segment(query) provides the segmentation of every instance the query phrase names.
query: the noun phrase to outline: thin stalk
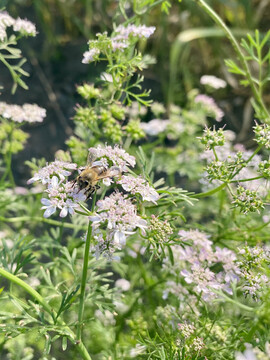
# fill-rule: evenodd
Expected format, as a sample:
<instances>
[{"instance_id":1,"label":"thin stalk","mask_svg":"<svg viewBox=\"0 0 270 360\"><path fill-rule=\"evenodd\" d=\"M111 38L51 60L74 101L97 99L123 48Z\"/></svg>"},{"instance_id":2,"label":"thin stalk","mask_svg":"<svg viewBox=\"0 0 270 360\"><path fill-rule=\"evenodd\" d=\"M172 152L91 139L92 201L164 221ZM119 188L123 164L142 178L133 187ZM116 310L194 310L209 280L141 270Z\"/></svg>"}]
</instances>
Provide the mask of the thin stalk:
<instances>
[{"instance_id":1,"label":"thin stalk","mask_svg":"<svg viewBox=\"0 0 270 360\"><path fill-rule=\"evenodd\" d=\"M263 178L263 176L259 176L255 177L246 179L235 180L231 180L230 183L235 183L246 182L255 180Z\"/></svg>"},{"instance_id":2,"label":"thin stalk","mask_svg":"<svg viewBox=\"0 0 270 360\"><path fill-rule=\"evenodd\" d=\"M83 321L84 310L85 294L87 277L88 267L89 256L90 252L90 248L92 233L92 222L89 220L88 228L85 246L84 254L83 267L81 285L80 298L79 309L78 318L77 337L77 341L81 341ZM92 204L92 212L94 209L96 197L96 193L94 193Z\"/></svg>"},{"instance_id":3,"label":"thin stalk","mask_svg":"<svg viewBox=\"0 0 270 360\"><path fill-rule=\"evenodd\" d=\"M48 312L53 318L54 316L52 310L53 309L49 306L41 295L29 285L21 279L15 275L12 274L1 268L0 269L0 275L4 277L13 283L17 284L27 292L35 299L40 303L46 312Z\"/></svg>"},{"instance_id":4,"label":"thin stalk","mask_svg":"<svg viewBox=\"0 0 270 360\"><path fill-rule=\"evenodd\" d=\"M259 91L256 86L252 78L252 75L249 66L241 49L238 43L233 34L223 21L215 11L203 0L195 0L217 24L223 29L235 50L241 64L245 72L245 74L257 103L260 104L266 118L270 119L270 115L263 101Z\"/></svg>"},{"instance_id":5,"label":"thin stalk","mask_svg":"<svg viewBox=\"0 0 270 360\"><path fill-rule=\"evenodd\" d=\"M213 292L221 296L222 297L228 302L236 305L240 308L247 311L253 312L256 310L253 308L248 306L241 303L236 300L231 298L223 293L224 292L218 291L217 291L214 289L212 289Z\"/></svg>"},{"instance_id":6,"label":"thin stalk","mask_svg":"<svg viewBox=\"0 0 270 360\"><path fill-rule=\"evenodd\" d=\"M196 194L189 196L192 198L202 198L210 196L221 190L226 187L227 183L224 183L222 184L216 188L213 189L206 192L204 192Z\"/></svg>"},{"instance_id":7,"label":"thin stalk","mask_svg":"<svg viewBox=\"0 0 270 360\"><path fill-rule=\"evenodd\" d=\"M80 226L74 224L65 222L61 222L56 220L49 219L41 217L22 216L18 217L6 218L2 216L0 216L0 221L6 222L9 223L13 223L25 221L38 222L48 223L48 224L57 226L61 226L72 229L81 228L81 225L78 225Z\"/></svg>"}]
</instances>

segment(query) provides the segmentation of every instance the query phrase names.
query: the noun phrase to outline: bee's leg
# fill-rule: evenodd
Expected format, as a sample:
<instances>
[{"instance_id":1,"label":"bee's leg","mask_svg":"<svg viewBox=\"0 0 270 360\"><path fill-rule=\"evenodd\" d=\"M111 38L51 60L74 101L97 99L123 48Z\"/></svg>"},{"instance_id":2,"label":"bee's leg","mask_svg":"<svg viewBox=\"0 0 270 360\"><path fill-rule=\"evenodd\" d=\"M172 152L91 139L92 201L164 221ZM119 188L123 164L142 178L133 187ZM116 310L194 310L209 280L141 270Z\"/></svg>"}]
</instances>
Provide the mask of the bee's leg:
<instances>
[{"instance_id":1,"label":"bee's leg","mask_svg":"<svg viewBox=\"0 0 270 360\"><path fill-rule=\"evenodd\" d=\"M87 202L91 197L92 193L88 193L86 199Z\"/></svg>"},{"instance_id":2,"label":"bee's leg","mask_svg":"<svg viewBox=\"0 0 270 360\"><path fill-rule=\"evenodd\" d=\"M77 178L76 178L72 180L71 181L73 189L74 187L77 182Z\"/></svg>"},{"instance_id":3,"label":"bee's leg","mask_svg":"<svg viewBox=\"0 0 270 360\"><path fill-rule=\"evenodd\" d=\"M92 186L87 192L87 196L86 200L89 200L90 199L92 194L93 194L96 189L95 186Z\"/></svg>"},{"instance_id":4,"label":"bee's leg","mask_svg":"<svg viewBox=\"0 0 270 360\"><path fill-rule=\"evenodd\" d=\"M101 188L100 187L99 185L95 185L95 191Z\"/></svg>"}]
</instances>

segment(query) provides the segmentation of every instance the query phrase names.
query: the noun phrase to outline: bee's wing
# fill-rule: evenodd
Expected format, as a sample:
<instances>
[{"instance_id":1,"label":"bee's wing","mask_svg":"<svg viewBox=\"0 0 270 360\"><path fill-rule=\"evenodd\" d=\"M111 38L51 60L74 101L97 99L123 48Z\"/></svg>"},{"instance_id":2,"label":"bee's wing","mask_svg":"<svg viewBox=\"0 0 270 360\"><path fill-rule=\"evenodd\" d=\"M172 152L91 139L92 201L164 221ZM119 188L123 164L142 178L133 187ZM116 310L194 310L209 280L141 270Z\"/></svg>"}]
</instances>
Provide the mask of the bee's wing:
<instances>
[{"instance_id":1,"label":"bee's wing","mask_svg":"<svg viewBox=\"0 0 270 360\"><path fill-rule=\"evenodd\" d=\"M90 167L91 167L93 163L96 158L96 157L95 153L89 151L88 153L87 162L87 166Z\"/></svg>"},{"instance_id":2,"label":"bee's wing","mask_svg":"<svg viewBox=\"0 0 270 360\"><path fill-rule=\"evenodd\" d=\"M102 179L110 177L112 177L120 175L121 172L119 167L115 166L114 166L110 168L99 175L98 178L99 180Z\"/></svg>"}]
</instances>

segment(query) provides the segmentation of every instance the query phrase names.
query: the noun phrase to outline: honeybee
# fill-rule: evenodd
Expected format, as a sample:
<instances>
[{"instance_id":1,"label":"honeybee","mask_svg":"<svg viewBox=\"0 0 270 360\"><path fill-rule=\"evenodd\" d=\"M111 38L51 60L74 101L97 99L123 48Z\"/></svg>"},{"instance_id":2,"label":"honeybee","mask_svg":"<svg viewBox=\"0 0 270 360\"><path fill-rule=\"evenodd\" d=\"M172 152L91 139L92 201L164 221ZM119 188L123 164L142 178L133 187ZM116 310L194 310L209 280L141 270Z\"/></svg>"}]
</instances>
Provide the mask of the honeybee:
<instances>
[{"instance_id":1,"label":"honeybee","mask_svg":"<svg viewBox=\"0 0 270 360\"><path fill-rule=\"evenodd\" d=\"M108 168L98 161L93 165L95 158L93 154L89 153L86 166L76 178L74 181L74 185L77 184L80 190L85 190L84 192L87 197L87 201L95 191L100 188L98 184L99 181L106 178L111 178L120 175L121 172L119 167L115 166Z\"/></svg>"}]
</instances>

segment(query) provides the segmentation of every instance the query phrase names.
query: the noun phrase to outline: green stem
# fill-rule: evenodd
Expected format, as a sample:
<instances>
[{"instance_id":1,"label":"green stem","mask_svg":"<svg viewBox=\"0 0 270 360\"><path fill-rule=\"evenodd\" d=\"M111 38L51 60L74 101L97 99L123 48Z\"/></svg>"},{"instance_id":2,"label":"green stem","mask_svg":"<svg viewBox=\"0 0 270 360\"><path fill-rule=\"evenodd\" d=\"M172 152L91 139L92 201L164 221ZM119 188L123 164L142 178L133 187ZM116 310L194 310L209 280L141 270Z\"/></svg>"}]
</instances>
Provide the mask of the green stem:
<instances>
[{"instance_id":1,"label":"green stem","mask_svg":"<svg viewBox=\"0 0 270 360\"><path fill-rule=\"evenodd\" d=\"M221 190L226 187L227 184L226 183L222 183L221 185L216 188L213 189L208 191L209 192L204 192L197 194L192 195L189 197L194 198L202 198L210 196Z\"/></svg>"},{"instance_id":2,"label":"green stem","mask_svg":"<svg viewBox=\"0 0 270 360\"><path fill-rule=\"evenodd\" d=\"M244 182L251 181L263 178L263 176L259 176L255 177L246 179L234 180L230 181L230 183L235 183Z\"/></svg>"},{"instance_id":3,"label":"green stem","mask_svg":"<svg viewBox=\"0 0 270 360\"><path fill-rule=\"evenodd\" d=\"M219 295L224 298L227 302L237 305L238 307L243 309L244 310L254 312L255 309L251 307L245 305L231 298L223 293L224 292L214 290L213 288L212 290L213 292Z\"/></svg>"},{"instance_id":4,"label":"green stem","mask_svg":"<svg viewBox=\"0 0 270 360\"><path fill-rule=\"evenodd\" d=\"M53 318L53 315L52 308L49 306L41 295L29 285L25 282L15 275L12 274L1 268L0 269L0 275L4 277L13 283L17 284L27 292L41 304L45 311L47 311Z\"/></svg>"},{"instance_id":5,"label":"green stem","mask_svg":"<svg viewBox=\"0 0 270 360\"><path fill-rule=\"evenodd\" d=\"M77 337L77 341L81 340L82 333L84 308L85 297L86 283L87 279L88 265L90 250L90 246L92 234L92 222L89 220L88 228L85 246L83 265L83 266L80 295L80 300L78 318ZM92 212L94 209L96 197L96 193L94 193L92 204Z\"/></svg>"},{"instance_id":6,"label":"green stem","mask_svg":"<svg viewBox=\"0 0 270 360\"><path fill-rule=\"evenodd\" d=\"M213 150L214 157L215 155L215 160L218 161L219 161L218 156L214 147L213 147L212 151Z\"/></svg>"},{"instance_id":7,"label":"green stem","mask_svg":"<svg viewBox=\"0 0 270 360\"><path fill-rule=\"evenodd\" d=\"M257 102L261 107L264 113L265 118L266 118L270 119L270 115L267 109L253 80L252 77L248 64L242 51L237 41L234 36L230 30L216 12L203 0L195 0L208 14L215 22L216 23L223 29L235 50L237 54L243 68L245 72L246 77L248 81L254 96Z\"/></svg>"},{"instance_id":8,"label":"green stem","mask_svg":"<svg viewBox=\"0 0 270 360\"><path fill-rule=\"evenodd\" d=\"M6 222L9 223L13 223L26 221L37 222L42 222L50 224L50 225L61 226L68 228L75 229L80 227L81 229L81 225L77 225L69 223L63 222L58 221L41 217L22 216L20 217L7 218L0 216L0 221Z\"/></svg>"}]
</instances>

